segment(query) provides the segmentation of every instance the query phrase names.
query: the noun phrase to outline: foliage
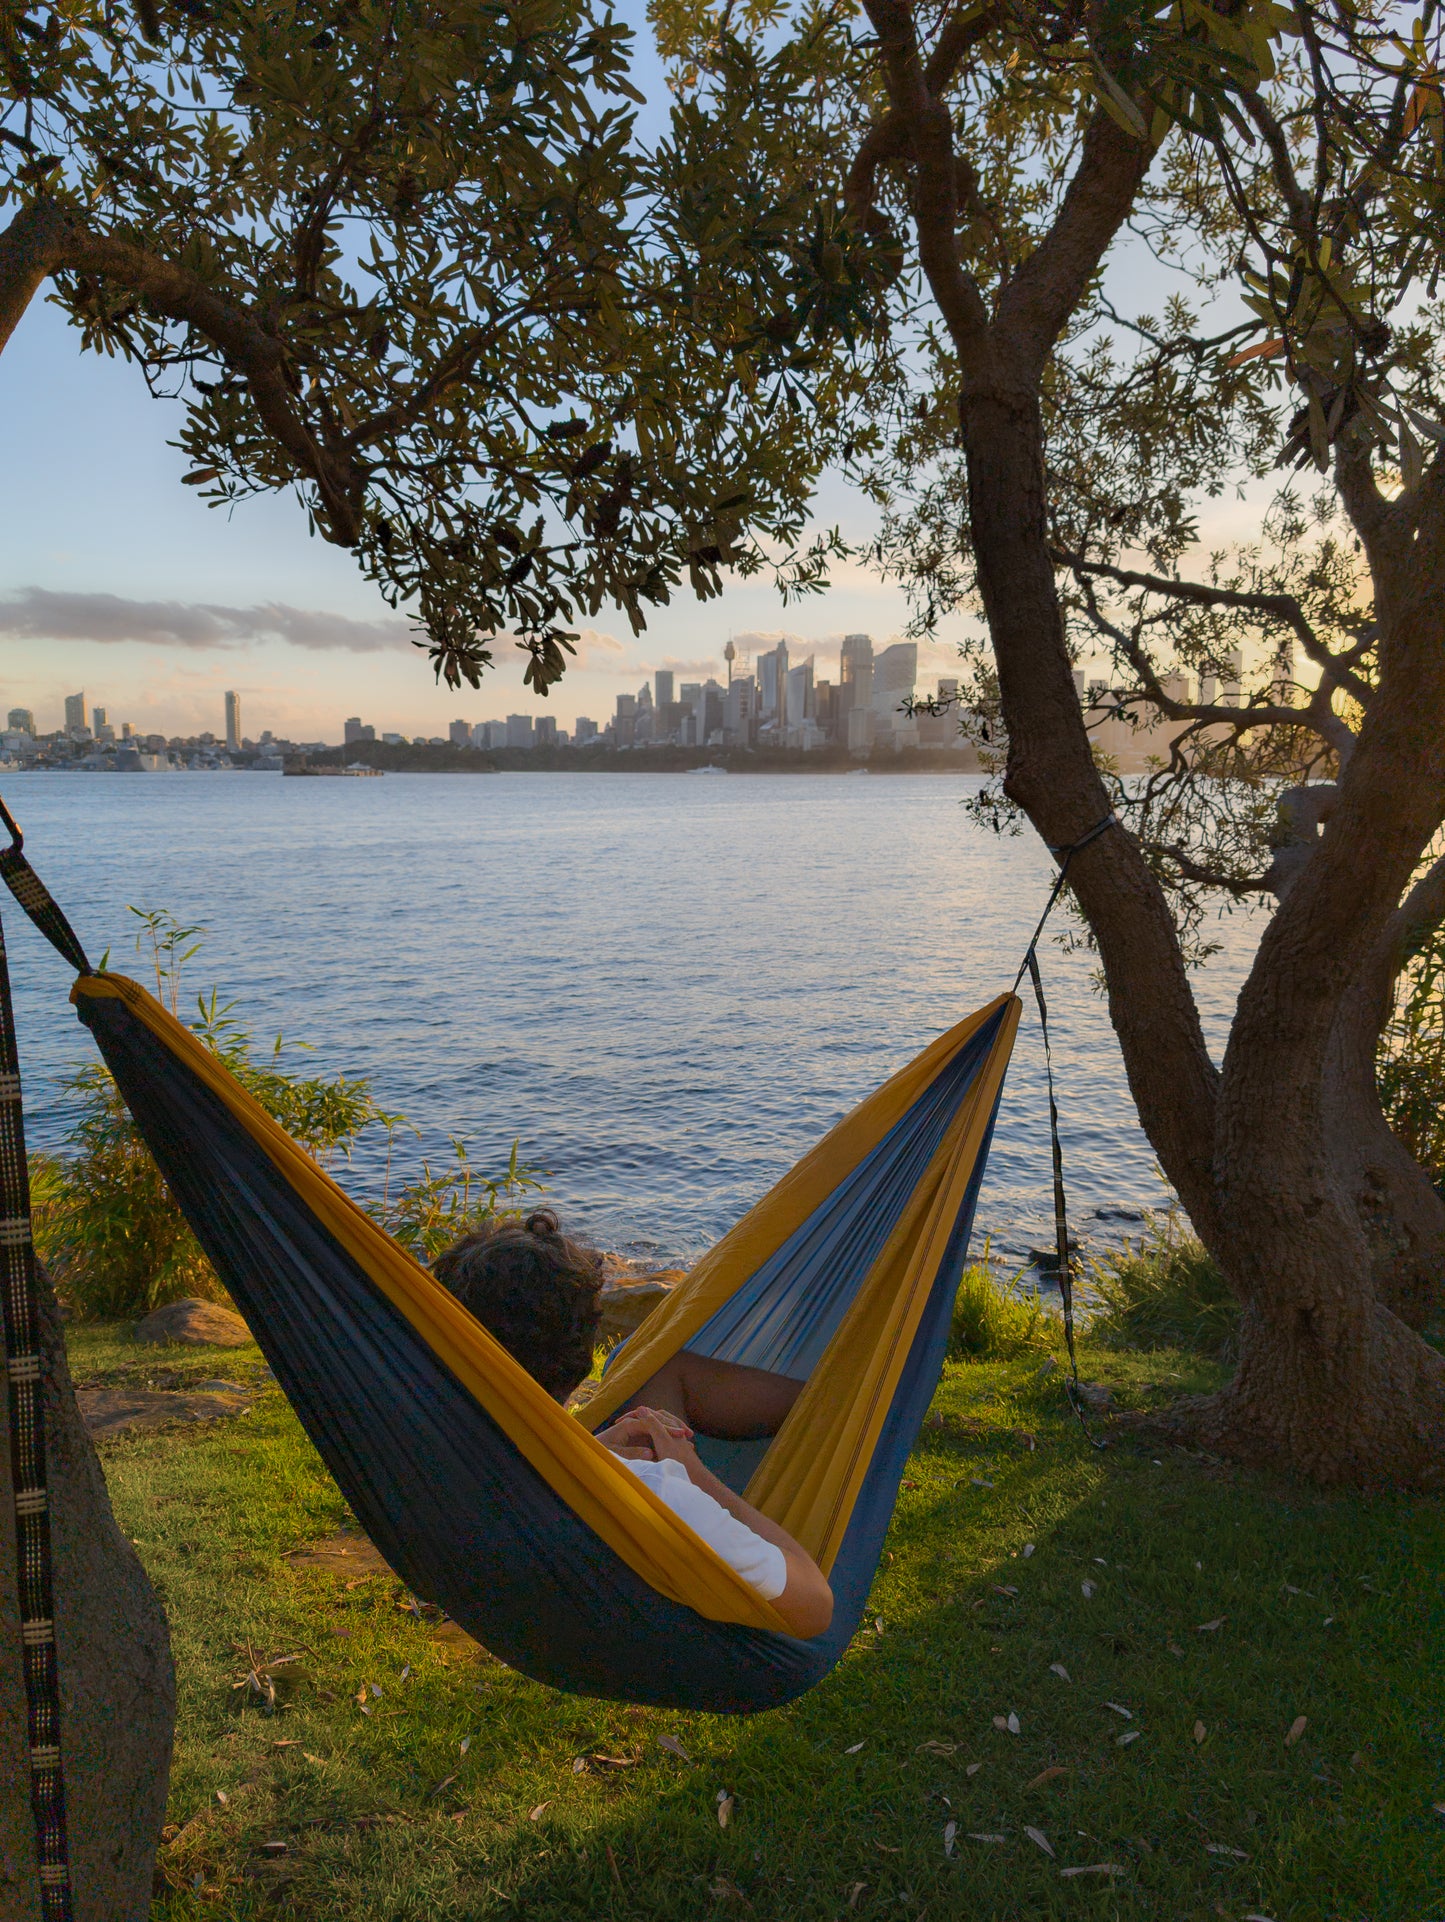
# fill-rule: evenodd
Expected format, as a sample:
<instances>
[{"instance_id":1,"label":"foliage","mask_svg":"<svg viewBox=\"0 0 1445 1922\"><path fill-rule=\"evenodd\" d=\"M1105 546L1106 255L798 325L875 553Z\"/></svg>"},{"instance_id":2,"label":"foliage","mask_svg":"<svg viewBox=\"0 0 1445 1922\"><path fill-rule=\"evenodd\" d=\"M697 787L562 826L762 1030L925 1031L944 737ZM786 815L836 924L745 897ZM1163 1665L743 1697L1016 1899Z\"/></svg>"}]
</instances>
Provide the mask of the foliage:
<instances>
[{"instance_id":1,"label":"foliage","mask_svg":"<svg viewBox=\"0 0 1445 1922\"><path fill-rule=\"evenodd\" d=\"M950 1366L911 1460L863 1631L829 1682L774 1714L753 1719L676 1713L562 1696L491 1660L353 1555L331 1575L286 1554L349 1523L344 1504L279 1394L261 1392L247 1421L102 1444L117 1518L167 1597L181 1690L167 1842L160 1851L156 1922L237 1915L261 1898L277 1918L346 1916L350 1922L627 1915L663 1922L733 1914L816 1922L857 1914L954 1916L997 1922L1101 1907L1112 1916L1428 1916L1438 1912L1438 1863L1424 1839L1437 1786L1442 1680L1430 1628L1445 1535L1441 1506L1385 1494L1300 1496L1122 1436L1102 1455L1086 1449L1060 1391L1048 1408L1022 1390L1036 1363ZM1085 1347L1084 1366L1126 1405L1158 1404L1160 1378L1197 1393L1219 1372L1190 1353L1137 1355ZM71 1330L77 1380L154 1369L107 1329ZM301 1657L273 1674L297 1676L274 1716L237 1709L249 1659ZM1060 1881L1060 1868L1108 1863L1124 1872ZM726 1830L716 1820L720 1788L736 1798ZM1029 1825L1048 1838L1054 1860L1023 1834ZM993 1726L1015 1711L1019 1736Z\"/></svg>"},{"instance_id":2,"label":"foliage","mask_svg":"<svg viewBox=\"0 0 1445 1922\"><path fill-rule=\"evenodd\" d=\"M473 1169L465 1140L452 1136L453 1165L436 1174L425 1160L417 1179L401 1186L393 1200L388 1191L371 1211L394 1238L425 1265L431 1262L456 1240L498 1216L520 1212L516 1206L527 1194L546 1192L541 1172L519 1161L520 1143L514 1141L506 1167L497 1174L483 1175Z\"/></svg>"},{"instance_id":3,"label":"foliage","mask_svg":"<svg viewBox=\"0 0 1445 1922\"><path fill-rule=\"evenodd\" d=\"M1090 1290L1093 1310L1089 1326L1090 1338L1107 1344L1142 1349L1181 1347L1221 1361L1233 1357L1237 1332L1239 1305L1228 1289L1218 1267L1176 1209L1149 1217L1139 1245L1091 1264Z\"/></svg>"},{"instance_id":4,"label":"foliage","mask_svg":"<svg viewBox=\"0 0 1445 1922\"><path fill-rule=\"evenodd\" d=\"M1007 1283L998 1282L986 1256L965 1270L953 1308L947 1351L951 1361L1008 1361L1025 1354L1050 1350L1063 1342L1061 1316L1043 1307L1037 1294L1021 1287L1019 1276Z\"/></svg>"},{"instance_id":5,"label":"foliage","mask_svg":"<svg viewBox=\"0 0 1445 1922\"><path fill-rule=\"evenodd\" d=\"M1402 974L1391 1019L1383 1034L1377 1069L1377 1079L1384 1113L1396 1135L1441 1191L1445 1194L1445 927L1437 926L1426 936Z\"/></svg>"},{"instance_id":6,"label":"foliage","mask_svg":"<svg viewBox=\"0 0 1445 1922\"><path fill-rule=\"evenodd\" d=\"M418 611L438 674L476 684L499 634L516 634L538 693L563 672L576 616L615 602L637 627L685 576L699 595L718 591L724 564L802 591L818 584L829 543L799 550L817 428L827 437L860 376L843 364L814 365L761 330L758 316L838 299L784 186L760 183L722 146L706 185L677 180L696 143L684 114L674 141L648 156L635 141L629 31L594 0L291 0L261 9L241 1L4 0L0 7L0 204L19 211L0 245L0 340L46 274L88 349L133 358L154 391L183 397L187 481L217 504L294 487L322 537L351 549L390 602ZM745 417L718 403L741 382L766 385L771 411ZM867 279L888 271L862 240L848 242Z\"/></svg>"},{"instance_id":7,"label":"foliage","mask_svg":"<svg viewBox=\"0 0 1445 1922\"><path fill-rule=\"evenodd\" d=\"M37 1245L72 1312L83 1317L137 1316L179 1297L224 1298L224 1289L193 1236L132 1120L107 1068L89 1064L63 1084L76 1109L63 1154L31 1158ZM457 1167L436 1176L424 1162L421 1177L390 1194L392 1146L405 1120L377 1105L368 1079L302 1074L283 1061L284 1038L278 1035L269 1053L258 1060L248 1031L214 991L198 998L193 1030L255 1098L322 1167L349 1155L357 1138L370 1127L383 1127L388 1138L387 1181L372 1213L423 1261L515 1197L542 1188L533 1171L520 1163L516 1145L505 1170L489 1177L472 1171L464 1141L452 1141ZM200 950L205 928L181 925L167 910L131 909L141 923L135 944L152 958L157 996L176 1013L181 1005L181 970Z\"/></svg>"}]
</instances>

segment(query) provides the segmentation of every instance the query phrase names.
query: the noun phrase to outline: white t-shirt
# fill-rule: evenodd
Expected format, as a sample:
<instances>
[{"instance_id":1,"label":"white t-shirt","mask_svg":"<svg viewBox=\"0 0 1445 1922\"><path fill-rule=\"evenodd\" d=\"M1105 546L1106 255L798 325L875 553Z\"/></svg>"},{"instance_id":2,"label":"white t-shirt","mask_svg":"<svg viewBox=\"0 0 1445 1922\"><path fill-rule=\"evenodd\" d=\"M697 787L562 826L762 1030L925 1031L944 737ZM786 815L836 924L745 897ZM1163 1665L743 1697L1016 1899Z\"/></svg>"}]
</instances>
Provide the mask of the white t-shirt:
<instances>
[{"instance_id":1,"label":"white t-shirt","mask_svg":"<svg viewBox=\"0 0 1445 1922\"><path fill-rule=\"evenodd\" d=\"M657 1460L618 1458L728 1564L766 1600L775 1600L786 1588L787 1572L783 1551L731 1514L717 1500L691 1481L681 1463L671 1459Z\"/></svg>"}]
</instances>

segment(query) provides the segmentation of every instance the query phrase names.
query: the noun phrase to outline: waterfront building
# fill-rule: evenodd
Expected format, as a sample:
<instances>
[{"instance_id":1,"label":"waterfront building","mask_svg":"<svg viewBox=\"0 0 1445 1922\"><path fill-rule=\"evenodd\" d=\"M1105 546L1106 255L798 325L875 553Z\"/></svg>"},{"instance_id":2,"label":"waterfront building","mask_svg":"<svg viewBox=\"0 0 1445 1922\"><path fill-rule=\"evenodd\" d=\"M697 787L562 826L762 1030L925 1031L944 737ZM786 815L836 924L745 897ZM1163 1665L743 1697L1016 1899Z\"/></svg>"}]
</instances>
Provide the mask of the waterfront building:
<instances>
[{"instance_id":1,"label":"waterfront building","mask_svg":"<svg viewBox=\"0 0 1445 1922\"><path fill-rule=\"evenodd\" d=\"M382 743L389 746L398 747L408 745L405 735L393 732L384 732L381 737ZM262 740L263 747L269 745L268 737L263 735Z\"/></svg>"},{"instance_id":2,"label":"waterfront building","mask_svg":"<svg viewBox=\"0 0 1445 1922\"><path fill-rule=\"evenodd\" d=\"M575 743L578 747L597 740L599 732L598 724L593 719L583 716L578 716L575 721L574 736Z\"/></svg>"},{"instance_id":3,"label":"waterfront building","mask_svg":"<svg viewBox=\"0 0 1445 1922\"><path fill-rule=\"evenodd\" d=\"M558 744L558 734L556 718L552 715L544 715L537 718L535 726L535 745L539 748L555 748Z\"/></svg>"},{"instance_id":4,"label":"waterfront building","mask_svg":"<svg viewBox=\"0 0 1445 1922\"><path fill-rule=\"evenodd\" d=\"M9 710L7 717L7 726L10 731L21 732L33 737L37 734L33 711L26 708L17 707Z\"/></svg>"},{"instance_id":5,"label":"waterfront building","mask_svg":"<svg viewBox=\"0 0 1445 1922\"><path fill-rule=\"evenodd\" d=\"M225 737L228 751L237 752L242 746L241 702L239 692L230 689L224 693Z\"/></svg>"},{"instance_id":6,"label":"waterfront building","mask_svg":"<svg viewBox=\"0 0 1445 1922\"><path fill-rule=\"evenodd\" d=\"M724 739L726 745L746 748L754 745L756 739L758 712L758 692L756 678L750 674L733 679L727 690L724 708Z\"/></svg>"},{"instance_id":7,"label":"waterfront building","mask_svg":"<svg viewBox=\"0 0 1445 1922\"><path fill-rule=\"evenodd\" d=\"M365 742L374 742L377 737L374 726L362 722L359 717L348 717L344 723L344 745L350 746ZM202 741L208 737L202 736Z\"/></svg>"},{"instance_id":8,"label":"waterfront building","mask_svg":"<svg viewBox=\"0 0 1445 1922\"><path fill-rule=\"evenodd\" d=\"M73 737L88 733L85 715L85 695L82 691L65 697L64 702L64 731Z\"/></svg>"},{"instance_id":9,"label":"waterfront building","mask_svg":"<svg viewBox=\"0 0 1445 1922\"><path fill-rule=\"evenodd\" d=\"M814 656L809 656L806 660L789 669L786 681L786 707L784 719L788 744L803 746L801 735L806 723L813 719Z\"/></svg>"},{"instance_id":10,"label":"waterfront building","mask_svg":"<svg viewBox=\"0 0 1445 1922\"><path fill-rule=\"evenodd\" d=\"M675 700L675 677L672 670L657 670L654 675L654 704L659 715L672 706Z\"/></svg>"},{"instance_id":11,"label":"waterfront building","mask_svg":"<svg viewBox=\"0 0 1445 1922\"><path fill-rule=\"evenodd\" d=\"M721 745L723 741L726 700L726 689L711 676L700 688L694 707L696 744L700 746Z\"/></svg>"},{"instance_id":12,"label":"waterfront building","mask_svg":"<svg viewBox=\"0 0 1445 1922\"><path fill-rule=\"evenodd\" d=\"M472 743L473 728L471 724L462 719L457 719L450 722L448 736L450 744L459 747L469 747Z\"/></svg>"},{"instance_id":13,"label":"waterfront building","mask_svg":"<svg viewBox=\"0 0 1445 1922\"><path fill-rule=\"evenodd\" d=\"M760 692L760 721L763 726L782 730L786 725L787 678L789 665L789 655L786 641L780 641L775 647L757 657L756 668Z\"/></svg>"},{"instance_id":14,"label":"waterfront building","mask_svg":"<svg viewBox=\"0 0 1445 1922\"><path fill-rule=\"evenodd\" d=\"M534 721L532 715L508 715L506 723L506 747L530 750L534 747Z\"/></svg>"}]
</instances>

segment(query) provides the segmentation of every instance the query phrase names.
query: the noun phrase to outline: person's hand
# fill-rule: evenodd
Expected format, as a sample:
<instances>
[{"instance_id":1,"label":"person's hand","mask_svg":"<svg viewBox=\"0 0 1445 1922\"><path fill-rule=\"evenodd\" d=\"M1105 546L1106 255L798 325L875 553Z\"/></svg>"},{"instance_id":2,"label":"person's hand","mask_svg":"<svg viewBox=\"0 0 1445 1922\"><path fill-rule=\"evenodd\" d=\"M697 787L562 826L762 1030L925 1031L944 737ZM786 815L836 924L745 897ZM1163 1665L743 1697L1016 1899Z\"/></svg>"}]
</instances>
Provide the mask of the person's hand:
<instances>
[{"instance_id":1,"label":"person's hand","mask_svg":"<svg viewBox=\"0 0 1445 1922\"><path fill-rule=\"evenodd\" d=\"M676 1460L689 1469L699 1461L691 1441L692 1431L676 1417L664 1411L639 1408L630 1410L609 1428L598 1433L597 1439L612 1451L628 1459Z\"/></svg>"}]
</instances>

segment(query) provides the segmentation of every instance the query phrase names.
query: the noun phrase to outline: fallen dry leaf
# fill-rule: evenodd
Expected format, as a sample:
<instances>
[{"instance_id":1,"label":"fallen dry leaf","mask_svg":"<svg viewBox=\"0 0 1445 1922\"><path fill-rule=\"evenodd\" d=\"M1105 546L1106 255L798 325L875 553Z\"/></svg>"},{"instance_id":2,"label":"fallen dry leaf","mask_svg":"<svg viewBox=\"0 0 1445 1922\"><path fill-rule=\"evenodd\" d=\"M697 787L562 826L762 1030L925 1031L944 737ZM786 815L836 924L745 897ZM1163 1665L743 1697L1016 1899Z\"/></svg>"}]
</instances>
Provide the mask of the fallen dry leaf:
<instances>
[{"instance_id":1,"label":"fallen dry leaf","mask_svg":"<svg viewBox=\"0 0 1445 1922\"><path fill-rule=\"evenodd\" d=\"M1249 1859L1247 1853L1224 1843L1214 1842L1205 1843L1206 1852L1216 1855L1229 1856L1242 1861Z\"/></svg>"},{"instance_id":2,"label":"fallen dry leaf","mask_svg":"<svg viewBox=\"0 0 1445 1922\"><path fill-rule=\"evenodd\" d=\"M1112 1876L1122 1876L1128 1872L1125 1866L1113 1863L1103 1863L1094 1865L1083 1865L1066 1868L1060 1871L1061 1876L1066 1878L1098 1874Z\"/></svg>"},{"instance_id":3,"label":"fallen dry leaf","mask_svg":"<svg viewBox=\"0 0 1445 1922\"><path fill-rule=\"evenodd\" d=\"M717 1817L719 1826L724 1829L728 1827L732 1816L735 1804L733 1796L725 1790L719 1790L717 1798Z\"/></svg>"},{"instance_id":4,"label":"fallen dry leaf","mask_svg":"<svg viewBox=\"0 0 1445 1922\"><path fill-rule=\"evenodd\" d=\"M1033 1826L1025 1826L1023 1833L1051 1858L1055 1858L1055 1850L1045 1833Z\"/></svg>"},{"instance_id":5,"label":"fallen dry leaf","mask_svg":"<svg viewBox=\"0 0 1445 1922\"><path fill-rule=\"evenodd\" d=\"M996 1486L993 1481L978 1477L970 1477L972 1485L988 1489L992 1489Z\"/></svg>"},{"instance_id":6,"label":"fallen dry leaf","mask_svg":"<svg viewBox=\"0 0 1445 1922\"><path fill-rule=\"evenodd\" d=\"M434 1797L458 1778L455 1774L451 1774L441 1780L431 1792L431 1796Z\"/></svg>"},{"instance_id":7,"label":"fallen dry leaf","mask_svg":"<svg viewBox=\"0 0 1445 1922\"><path fill-rule=\"evenodd\" d=\"M265 1842L262 1846L262 1854L269 1858L276 1859L284 1857L289 1853L289 1844L283 1840L277 1839Z\"/></svg>"},{"instance_id":8,"label":"fallen dry leaf","mask_svg":"<svg viewBox=\"0 0 1445 1922\"><path fill-rule=\"evenodd\" d=\"M979 1771L985 1765L981 1762L972 1762L966 1766L966 1776L970 1777Z\"/></svg>"},{"instance_id":9,"label":"fallen dry leaf","mask_svg":"<svg viewBox=\"0 0 1445 1922\"><path fill-rule=\"evenodd\" d=\"M1223 1626L1227 1618L1221 1617L1198 1625L1195 1632L1215 1632Z\"/></svg>"},{"instance_id":10,"label":"fallen dry leaf","mask_svg":"<svg viewBox=\"0 0 1445 1922\"><path fill-rule=\"evenodd\" d=\"M1174 1641L1171 1640L1166 1643L1167 1652L1176 1657L1183 1657L1185 1651Z\"/></svg>"},{"instance_id":11,"label":"fallen dry leaf","mask_svg":"<svg viewBox=\"0 0 1445 1922\"><path fill-rule=\"evenodd\" d=\"M1050 1663L1050 1671L1058 1676L1066 1682L1070 1682L1071 1678L1065 1666L1061 1662Z\"/></svg>"},{"instance_id":12,"label":"fallen dry leaf","mask_svg":"<svg viewBox=\"0 0 1445 1922\"><path fill-rule=\"evenodd\" d=\"M881 1852L890 1853L897 1853L901 1852L901 1847L896 1845L888 1845L875 1841L874 1847Z\"/></svg>"},{"instance_id":13,"label":"fallen dry leaf","mask_svg":"<svg viewBox=\"0 0 1445 1922\"><path fill-rule=\"evenodd\" d=\"M861 1751L865 1745L865 1741L859 1741L843 1751L844 1755L852 1755Z\"/></svg>"},{"instance_id":14,"label":"fallen dry leaf","mask_svg":"<svg viewBox=\"0 0 1445 1922\"><path fill-rule=\"evenodd\" d=\"M943 1847L945 1856L952 1856L957 1833L957 1822L950 1820L945 1826L943 1833Z\"/></svg>"},{"instance_id":15,"label":"fallen dry leaf","mask_svg":"<svg viewBox=\"0 0 1445 1922\"><path fill-rule=\"evenodd\" d=\"M1030 1542L1023 1545L1021 1553L1024 1558L1030 1558L1035 1551L1035 1544Z\"/></svg>"},{"instance_id":16,"label":"fallen dry leaf","mask_svg":"<svg viewBox=\"0 0 1445 1922\"><path fill-rule=\"evenodd\" d=\"M471 1738L469 1735L461 1739L459 1746L459 1751L463 1756L468 1752Z\"/></svg>"},{"instance_id":17,"label":"fallen dry leaf","mask_svg":"<svg viewBox=\"0 0 1445 1922\"><path fill-rule=\"evenodd\" d=\"M656 1739L659 1747L686 1763L691 1764L692 1759L677 1738L670 1734L663 1734Z\"/></svg>"},{"instance_id":18,"label":"fallen dry leaf","mask_svg":"<svg viewBox=\"0 0 1445 1922\"><path fill-rule=\"evenodd\" d=\"M306 1761L317 1766L324 1766L323 1758L304 1750L302 1750L303 1756Z\"/></svg>"},{"instance_id":19,"label":"fallen dry leaf","mask_svg":"<svg viewBox=\"0 0 1445 1922\"><path fill-rule=\"evenodd\" d=\"M1111 1700L1106 1700L1102 1705L1126 1719L1133 1719L1132 1711L1126 1707Z\"/></svg>"},{"instance_id":20,"label":"fallen dry leaf","mask_svg":"<svg viewBox=\"0 0 1445 1922\"><path fill-rule=\"evenodd\" d=\"M1285 1746L1293 1746L1304 1733L1307 1726L1307 1718L1302 1715L1295 1718L1284 1738Z\"/></svg>"},{"instance_id":21,"label":"fallen dry leaf","mask_svg":"<svg viewBox=\"0 0 1445 1922\"><path fill-rule=\"evenodd\" d=\"M1258 1913L1252 1912L1244 1915L1243 1922L1274 1922L1274 1919Z\"/></svg>"},{"instance_id":22,"label":"fallen dry leaf","mask_svg":"<svg viewBox=\"0 0 1445 1922\"><path fill-rule=\"evenodd\" d=\"M1086 1580L1081 1583L1081 1591L1086 1600L1092 1598L1096 1591L1096 1586L1092 1581Z\"/></svg>"},{"instance_id":23,"label":"fallen dry leaf","mask_svg":"<svg viewBox=\"0 0 1445 1922\"><path fill-rule=\"evenodd\" d=\"M926 1752L941 1755L951 1755L955 1753L958 1745L935 1740L930 1740L921 1744L916 1748L915 1753L921 1753Z\"/></svg>"},{"instance_id":24,"label":"fallen dry leaf","mask_svg":"<svg viewBox=\"0 0 1445 1922\"><path fill-rule=\"evenodd\" d=\"M1003 1844L1007 1839L1006 1835L993 1833L969 1832L969 1838L987 1844Z\"/></svg>"},{"instance_id":25,"label":"fallen dry leaf","mask_svg":"<svg viewBox=\"0 0 1445 1922\"><path fill-rule=\"evenodd\" d=\"M1017 1586L1007 1585L1000 1585L994 1584L994 1591L1009 1597L1016 1597L1019 1593Z\"/></svg>"},{"instance_id":26,"label":"fallen dry leaf","mask_svg":"<svg viewBox=\"0 0 1445 1922\"><path fill-rule=\"evenodd\" d=\"M1203 1743L1206 1738L1207 1731L1205 1726L1202 1721L1196 1720L1193 1730L1193 1737L1197 1745Z\"/></svg>"},{"instance_id":27,"label":"fallen dry leaf","mask_svg":"<svg viewBox=\"0 0 1445 1922\"><path fill-rule=\"evenodd\" d=\"M229 1802L229 1797L225 1791L218 1789L215 1792L217 1802L223 1806L228 1806Z\"/></svg>"},{"instance_id":28,"label":"fallen dry leaf","mask_svg":"<svg viewBox=\"0 0 1445 1922\"><path fill-rule=\"evenodd\" d=\"M572 1772L578 1774L585 1772L588 1765L586 1756L578 1756L573 1761L571 1765Z\"/></svg>"},{"instance_id":29,"label":"fallen dry leaf","mask_svg":"<svg viewBox=\"0 0 1445 1922\"><path fill-rule=\"evenodd\" d=\"M637 1765L640 1757L620 1757L596 1753L589 1758L591 1762L601 1766L613 1768L625 1768Z\"/></svg>"},{"instance_id":30,"label":"fallen dry leaf","mask_svg":"<svg viewBox=\"0 0 1445 1922\"><path fill-rule=\"evenodd\" d=\"M884 1620L880 1617L875 1619L874 1626L875 1632L880 1635L884 1634L885 1630Z\"/></svg>"},{"instance_id":31,"label":"fallen dry leaf","mask_svg":"<svg viewBox=\"0 0 1445 1922\"><path fill-rule=\"evenodd\" d=\"M865 1882L857 1881L846 1891L849 1909L856 1909L859 1901L868 1886Z\"/></svg>"},{"instance_id":32,"label":"fallen dry leaf","mask_svg":"<svg viewBox=\"0 0 1445 1922\"><path fill-rule=\"evenodd\" d=\"M622 1888L622 1881L614 1853L610 1843L605 1843L604 1847L612 1877L618 1888Z\"/></svg>"},{"instance_id":33,"label":"fallen dry leaf","mask_svg":"<svg viewBox=\"0 0 1445 1922\"><path fill-rule=\"evenodd\" d=\"M1025 1786L1026 1791L1031 1790L1051 1780L1065 1776L1069 1771L1067 1767L1062 1765L1053 1765L1046 1768L1028 1782Z\"/></svg>"},{"instance_id":34,"label":"fallen dry leaf","mask_svg":"<svg viewBox=\"0 0 1445 1922\"><path fill-rule=\"evenodd\" d=\"M1126 1731L1116 1739L1116 1745L1123 1746L1128 1745L1140 1738L1142 1732L1136 1729Z\"/></svg>"}]
</instances>

